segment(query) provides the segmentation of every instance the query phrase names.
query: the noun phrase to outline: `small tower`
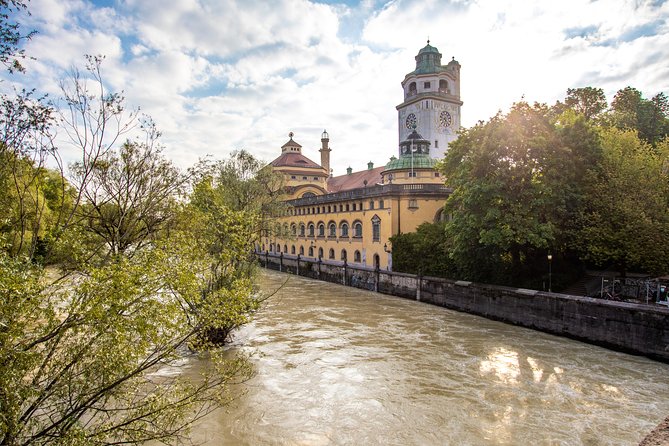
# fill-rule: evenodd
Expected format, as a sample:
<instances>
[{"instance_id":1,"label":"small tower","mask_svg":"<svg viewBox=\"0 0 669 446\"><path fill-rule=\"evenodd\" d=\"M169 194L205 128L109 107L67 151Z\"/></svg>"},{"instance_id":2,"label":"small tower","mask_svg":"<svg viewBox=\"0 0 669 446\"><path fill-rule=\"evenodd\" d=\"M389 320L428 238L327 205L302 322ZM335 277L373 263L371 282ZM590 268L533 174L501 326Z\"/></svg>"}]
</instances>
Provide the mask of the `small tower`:
<instances>
[{"instance_id":1,"label":"small tower","mask_svg":"<svg viewBox=\"0 0 669 446\"><path fill-rule=\"evenodd\" d=\"M330 154L331 150L329 147L329 135L325 129L321 136L321 140L322 146L319 151L321 155L321 165L329 174L330 170Z\"/></svg>"},{"instance_id":2,"label":"small tower","mask_svg":"<svg viewBox=\"0 0 669 446\"><path fill-rule=\"evenodd\" d=\"M414 130L424 136L426 140L430 142L430 156L434 158L442 158L448 148L448 144L456 138L461 119L460 110L463 103L460 99L460 65L454 58L446 65L442 65L442 55L436 47L431 46L428 39L427 45L419 51L415 58L416 65L415 70L407 74L401 84L404 91L404 101L396 107L398 111L399 142L404 142Z\"/></svg>"}]
</instances>

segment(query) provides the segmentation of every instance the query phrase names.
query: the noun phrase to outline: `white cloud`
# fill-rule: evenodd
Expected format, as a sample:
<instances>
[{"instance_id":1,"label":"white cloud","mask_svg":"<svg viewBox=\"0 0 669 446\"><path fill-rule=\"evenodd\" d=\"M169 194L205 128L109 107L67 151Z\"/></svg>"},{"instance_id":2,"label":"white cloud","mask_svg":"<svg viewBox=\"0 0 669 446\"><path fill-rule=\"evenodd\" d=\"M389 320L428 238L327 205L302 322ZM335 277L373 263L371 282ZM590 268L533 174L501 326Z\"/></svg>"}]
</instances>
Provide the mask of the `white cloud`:
<instances>
[{"instance_id":1,"label":"white cloud","mask_svg":"<svg viewBox=\"0 0 669 446\"><path fill-rule=\"evenodd\" d=\"M553 101L562 97L567 88L587 85L603 87L611 99L616 90L632 84L649 97L660 91L669 92L669 34L667 30L669 3L631 2L624 0L529 2L486 0L396 0L385 2L366 0L355 6L318 4L302 0L267 2L236 0L124 0L115 8L99 8L84 0L32 0L30 23L41 31L26 48L38 61L30 62L23 82L55 95L59 80L73 64L83 65L83 54L105 54L104 74L111 89L124 90L129 103L151 115L163 131L166 151L177 164L185 168L207 153L222 158L235 148L246 148L267 161L277 157L289 131L294 131L307 156L319 161L320 134L325 128L330 133L335 174L342 174L347 166L362 170L368 161L383 164L397 151L396 105L402 101L401 79L414 68L414 57L427 38L442 51L445 62L454 56L462 65L463 123L469 126L524 97L529 101Z\"/></svg>"}]
</instances>

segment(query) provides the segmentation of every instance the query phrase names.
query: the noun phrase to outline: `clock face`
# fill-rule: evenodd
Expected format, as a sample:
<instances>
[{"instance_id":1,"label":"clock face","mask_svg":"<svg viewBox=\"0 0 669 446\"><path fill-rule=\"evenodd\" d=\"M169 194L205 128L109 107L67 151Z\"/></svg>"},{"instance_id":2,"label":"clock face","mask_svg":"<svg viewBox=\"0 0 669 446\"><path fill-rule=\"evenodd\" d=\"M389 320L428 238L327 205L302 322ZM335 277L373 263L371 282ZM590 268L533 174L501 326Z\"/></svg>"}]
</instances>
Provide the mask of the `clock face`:
<instances>
[{"instance_id":1,"label":"clock face","mask_svg":"<svg viewBox=\"0 0 669 446\"><path fill-rule=\"evenodd\" d=\"M417 119L414 113L410 113L407 117L405 121L406 128L410 130L416 129L417 125Z\"/></svg>"},{"instance_id":2,"label":"clock face","mask_svg":"<svg viewBox=\"0 0 669 446\"><path fill-rule=\"evenodd\" d=\"M450 127L452 123L452 118L451 114L447 111L441 111L439 117L439 126L445 128Z\"/></svg>"}]
</instances>

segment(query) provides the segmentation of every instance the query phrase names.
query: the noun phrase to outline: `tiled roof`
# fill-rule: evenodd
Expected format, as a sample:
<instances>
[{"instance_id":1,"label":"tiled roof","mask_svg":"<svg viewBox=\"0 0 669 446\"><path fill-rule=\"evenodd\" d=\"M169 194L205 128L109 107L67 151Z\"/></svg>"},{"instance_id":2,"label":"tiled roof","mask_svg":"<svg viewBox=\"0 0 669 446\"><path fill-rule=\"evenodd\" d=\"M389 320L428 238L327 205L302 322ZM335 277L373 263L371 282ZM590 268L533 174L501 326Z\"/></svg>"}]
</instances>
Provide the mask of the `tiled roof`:
<instances>
[{"instance_id":1,"label":"tiled roof","mask_svg":"<svg viewBox=\"0 0 669 446\"><path fill-rule=\"evenodd\" d=\"M329 178L327 182L327 188L330 193L365 187L365 180L367 186L371 187L382 181L381 172L386 169L384 165L380 167L374 168L335 177Z\"/></svg>"},{"instance_id":2,"label":"tiled roof","mask_svg":"<svg viewBox=\"0 0 669 446\"><path fill-rule=\"evenodd\" d=\"M306 168L310 168L321 169L320 165L312 161L303 155L299 153L295 152L284 152L277 158L270 163L275 167L282 167L286 166L291 167Z\"/></svg>"}]
</instances>

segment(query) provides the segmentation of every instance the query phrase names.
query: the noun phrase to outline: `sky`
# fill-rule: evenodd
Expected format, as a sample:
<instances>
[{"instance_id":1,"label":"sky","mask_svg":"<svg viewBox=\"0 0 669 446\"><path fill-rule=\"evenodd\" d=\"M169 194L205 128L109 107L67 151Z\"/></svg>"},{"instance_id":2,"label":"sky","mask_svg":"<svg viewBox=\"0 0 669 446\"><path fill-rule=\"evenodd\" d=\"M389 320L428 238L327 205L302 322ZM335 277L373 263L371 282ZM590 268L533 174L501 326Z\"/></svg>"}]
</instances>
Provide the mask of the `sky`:
<instances>
[{"instance_id":1,"label":"sky","mask_svg":"<svg viewBox=\"0 0 669 446\"><path fill-rule=\"evenodd\" d=\"M649 98L662 91L669 95L669 3L663 1L597 0L528 1L506 0L364 0L360 1L254 0L29 0L30 16L21 18L22 25L37 32L24 48L33 59L25 62L27 73L20 75L1 74L0 90L16 87L34 88L56 101L61 96L60 83L74 68L83 69L86 54L106 56L102 68L106 89L123 93L130 108L138 107L153 118L162 133L163 152L180 168L190 167L202 157L225 158L235 149L247 149L266 162L276 158L291 131L307 157L319 163L320 134L326 129L330 135L331 161L335 176L344 174L347 167L364 170L369 160L379 167L398 152L397 106L403 99L401 80L415 68L415 56L428 40L441 51L444 65L454 57L461 65L462 124L467 127L488 119L520 100L551 103L564 98L567 89L588 86L603 88L610 102L617 90L632 85ZM62 137L58 144L66 160L74 160L76 150Z\"/></svg>"}]
</instances>

